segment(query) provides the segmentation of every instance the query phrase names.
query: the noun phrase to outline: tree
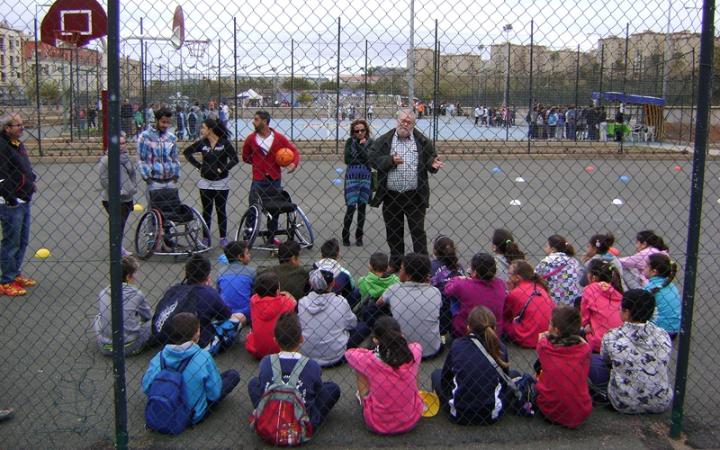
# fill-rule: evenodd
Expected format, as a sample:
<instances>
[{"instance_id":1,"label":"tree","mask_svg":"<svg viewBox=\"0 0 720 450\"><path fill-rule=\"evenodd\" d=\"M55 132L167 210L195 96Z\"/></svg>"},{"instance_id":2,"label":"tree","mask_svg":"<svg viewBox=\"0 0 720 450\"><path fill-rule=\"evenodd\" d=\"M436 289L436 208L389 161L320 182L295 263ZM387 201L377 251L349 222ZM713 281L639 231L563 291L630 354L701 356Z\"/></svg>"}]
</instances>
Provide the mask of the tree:
<instances>
[{"instance_id":1,"label":"tree","mask_svg":"<svg viewBox=\"0 0 720 450\"><path fill-rule=\"evenodd\" d=\"M295 90L301 91L306 90L311 90L315 88L315 83L305 78L300 77L296 77L293 81L292 86ZM286 78L281 84L282 89L291 90L291 78Z\"/></svg>"},{"instance_id":2,"label":"tree","mask_svg":"<svg viewBox=\"0 0 720 450\"><path fill-rule=\"evenodd\" d=\"M302 105L305 105L310 103L313 101L313 97L310 93L306 92L302 92L298 95L297 100L297 102Z\"/></svg>"}]
</instances>

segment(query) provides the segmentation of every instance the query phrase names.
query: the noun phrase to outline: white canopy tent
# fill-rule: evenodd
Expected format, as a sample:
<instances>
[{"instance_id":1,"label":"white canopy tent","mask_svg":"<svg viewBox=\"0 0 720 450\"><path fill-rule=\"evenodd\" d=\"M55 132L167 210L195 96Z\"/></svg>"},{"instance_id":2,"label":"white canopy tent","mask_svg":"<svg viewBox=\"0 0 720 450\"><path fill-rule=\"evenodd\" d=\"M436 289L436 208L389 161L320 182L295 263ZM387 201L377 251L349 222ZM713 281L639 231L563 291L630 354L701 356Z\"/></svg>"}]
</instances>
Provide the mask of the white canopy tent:
<instances>
[{"instance_id":1,"label":"white canopy tent","mask_svg":"<svg viewBox=\"0 0 720 450\"><path fill-rule=\"evenodd\" d=\"M241 105L243 108L248 106L253 107L263 107L263 97L256 92L252 88L247 90L238 94L238 98L241 99Z\"/></svg>"}]
</instances>

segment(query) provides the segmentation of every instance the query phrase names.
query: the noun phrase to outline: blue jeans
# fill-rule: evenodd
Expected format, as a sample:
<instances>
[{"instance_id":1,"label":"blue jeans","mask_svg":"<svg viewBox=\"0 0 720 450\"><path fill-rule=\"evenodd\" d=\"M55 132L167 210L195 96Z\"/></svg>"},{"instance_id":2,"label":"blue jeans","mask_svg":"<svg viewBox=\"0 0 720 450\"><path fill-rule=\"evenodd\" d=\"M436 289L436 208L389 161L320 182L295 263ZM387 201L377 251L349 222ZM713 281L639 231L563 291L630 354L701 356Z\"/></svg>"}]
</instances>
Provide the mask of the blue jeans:
<instances>
[{"instance_id":1,"label":"blue jeans","mask_svg":"<svg viewBox=\"0 0 720 450\"><path fill-rule=\"evenodd\" d=\"M0 222L2 229L2 239L0 242L0 269L3 275L0 279L0 283L4 284L12 282L21 272L22 264L29 241L30 227L30 203L22 203L14 207L10 207L4 204L0 206Z\"/></svg>"}]
</instances>

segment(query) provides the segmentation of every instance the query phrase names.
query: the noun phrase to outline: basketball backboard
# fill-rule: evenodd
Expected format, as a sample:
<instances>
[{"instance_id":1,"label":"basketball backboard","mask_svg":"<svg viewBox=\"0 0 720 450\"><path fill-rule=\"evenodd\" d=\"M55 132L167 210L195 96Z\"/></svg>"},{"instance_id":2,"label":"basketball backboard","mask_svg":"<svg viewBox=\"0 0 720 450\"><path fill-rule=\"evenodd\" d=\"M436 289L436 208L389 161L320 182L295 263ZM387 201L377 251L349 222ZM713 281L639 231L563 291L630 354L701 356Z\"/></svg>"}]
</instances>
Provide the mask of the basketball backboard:
<instances>
[{"instance_id":1,"label":"basketball backboard","mask_svg":"<svg viewBox=\"0 0 720 450\"><path fill-rule=\"evenodd\" d=\"M173 19L172 28L172 34L170 39L171 43L176 49L180 49L183 45L185 40L185 33L184 14L181 6L179 4L175 10Z\"/></svg>"},{"instance_id":2,"label":"basketball backboard","mask_svg":"<svg viewBox=\"0 0 720 450\"><path fill-rule=\"evenodd\" d=\"M63 43L80 48L93 40L105 36L107 32L107 18L104 8L95 0L57 0L50 8L41 23L41 42L57 47Z\"/></svg>"}]
</instances>

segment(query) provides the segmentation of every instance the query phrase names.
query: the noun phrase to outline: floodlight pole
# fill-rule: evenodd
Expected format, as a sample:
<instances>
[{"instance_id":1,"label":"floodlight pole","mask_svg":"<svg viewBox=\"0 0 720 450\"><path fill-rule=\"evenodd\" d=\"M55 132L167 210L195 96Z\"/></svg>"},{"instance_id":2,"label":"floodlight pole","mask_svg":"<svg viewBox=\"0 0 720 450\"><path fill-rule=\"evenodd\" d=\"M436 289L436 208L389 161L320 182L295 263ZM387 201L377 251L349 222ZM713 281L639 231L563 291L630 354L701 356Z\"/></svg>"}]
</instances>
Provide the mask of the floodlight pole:
<instances>
[{"instance_id":1,"label":"floodlight pole","mask_svg":"<svg viewBox=\"0 0 720 450\"><path fill-rule=\"evenodd\" d=\"M146 108L147 110L147 96L146 83L147 79L146 70L146 46L145 41L143 37L144 33L143 23L143 19L141 16L140 21L140 50L141 78L142 107L143 126L147 126ZM128 92L130 91L130 87L128 86Z\"/></svg>"},{"instance_id":2,"label":"floodlight pole","mask_svg":"<svg viewBox=\"0 0 720 450\"><path fill-rule=\"evenodd\" d=\"M39 156L43 157L42 140L41 115L40 84L39 47L38 36L38 30L37 11L34 20L34 29L35 59L35 84L36 96L37 118L37 127L38 131L37 136Z\"/></svg>"},{"instance_id":3,"label":"floodlight pole","mask_svg":"<svg viewBox=\"0 0 720 450\"><path fill-rule=\"evenodd\" d=\"M410 51L408 61L408 107L414 111L414 82L415 72L414 49L414 0L410 0L410 20L409 41Z\"/></svg>"}]
</instances>

